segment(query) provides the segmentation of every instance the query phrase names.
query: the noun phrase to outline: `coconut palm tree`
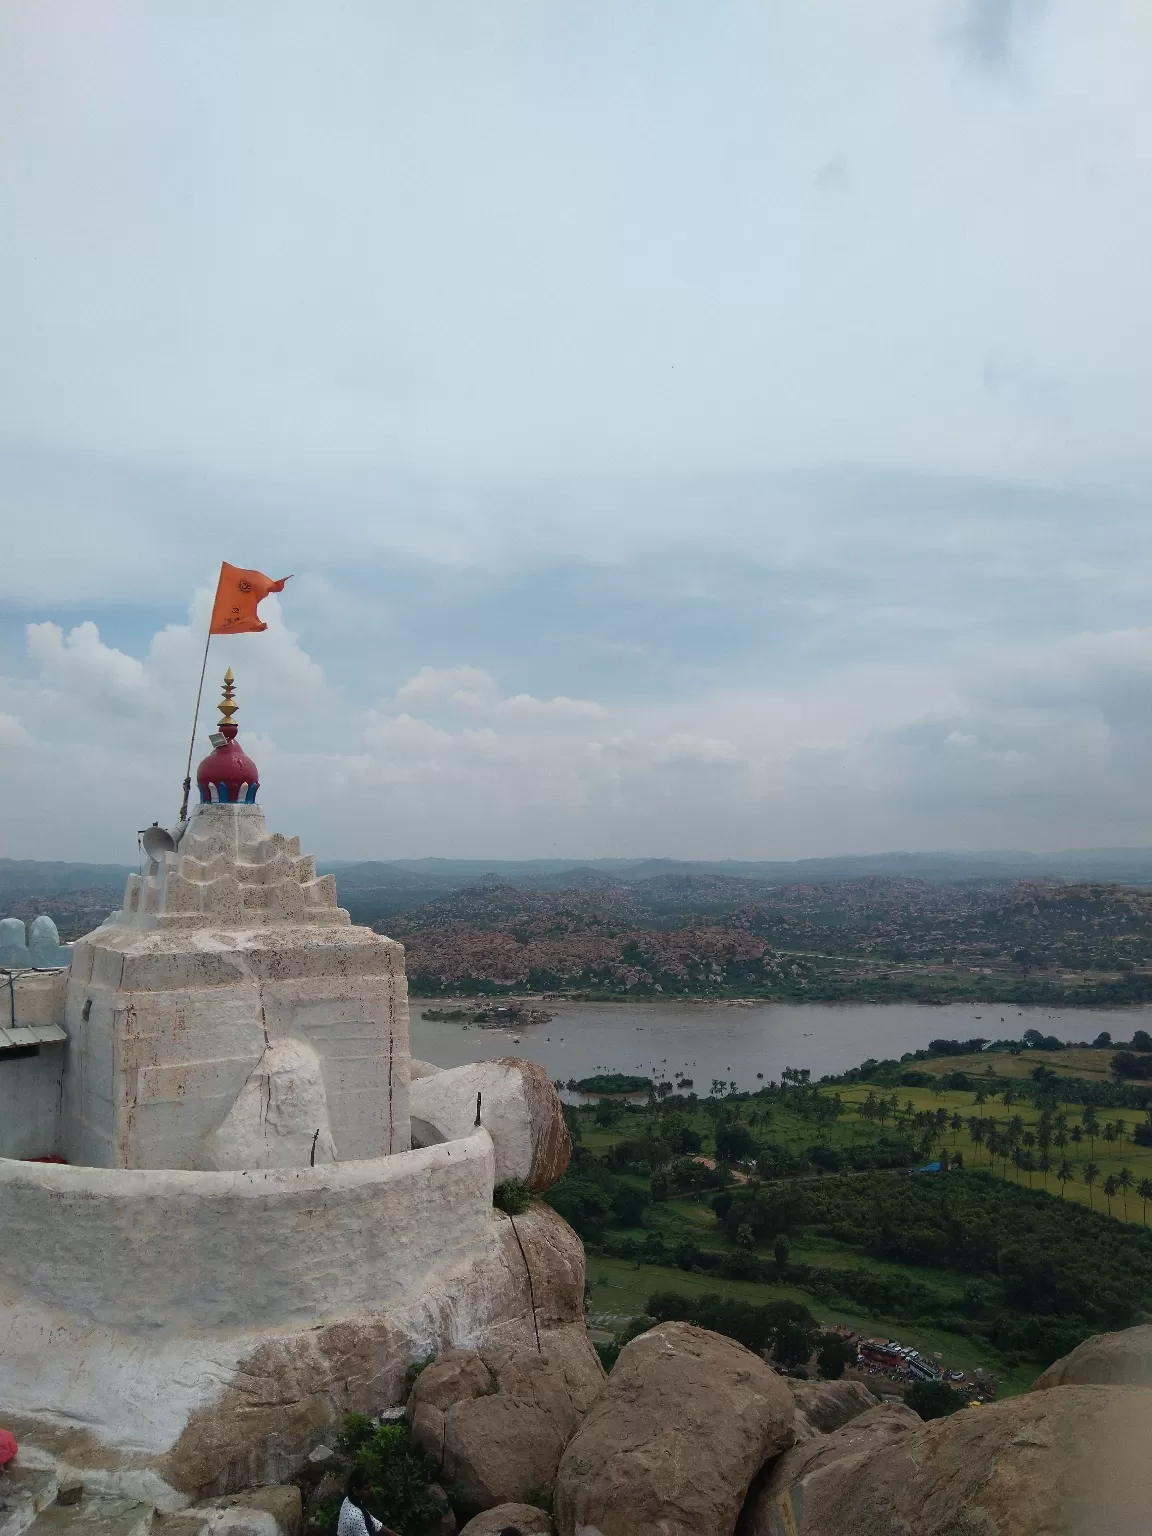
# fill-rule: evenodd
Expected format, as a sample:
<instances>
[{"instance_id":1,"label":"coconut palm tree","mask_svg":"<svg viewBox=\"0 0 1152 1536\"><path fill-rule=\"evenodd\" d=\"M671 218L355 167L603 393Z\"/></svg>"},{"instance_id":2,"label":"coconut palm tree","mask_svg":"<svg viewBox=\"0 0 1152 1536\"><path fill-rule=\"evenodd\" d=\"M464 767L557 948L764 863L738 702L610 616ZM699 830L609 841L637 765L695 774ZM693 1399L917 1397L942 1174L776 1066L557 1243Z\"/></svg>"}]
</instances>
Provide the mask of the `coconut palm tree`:
<instances>
[{"instance_id":1,"label":"coconut palm tree","mask_svg":"<svg viewBox=\"0 0 1152 1536\"><path fill-rule=\"evenodd\" d=\"M1029 1187L1032 1187L1033 1156L1032 1149L1035 1145L1036 1141L1035 1135L1030 1132L1024 1132L1022 1139L1024 1150L1024 1163L1029 1179Z\"/></svg>"},{"instance_id":2,"label":"coconut palm tree","mask_svg":"<svg viewBox=\"0 0 1152 1536\"><path fill-rule=\"evenodd\" d=\"M1152 1197L1152 1179L1145 1178L1140 1181L1137 1187L1137 1194L1142 1199L1143 1205L1143 1217L1144 1223L1147 1227L1147 1210L1148 1202Z\"/></svg>"},{"instance_id":3,"label":"coconut palm tree","mask_svg":"<svg viewBox=\"0 0 1152 1536\"><path fill-rule=\"evenodd\" d=\"M1084 1182L1089 1189L1090 1201L1090 1207L1094 1209L1094 1205L1092 1195L1092 1187L1099 1176L1100 1169L1091 1161L1085 1165L1082 1176Z\"/></svg>"},{"instance_id":4,"label":"coconut palm tree","mask_svg":"<svg viewBox=\"0 0 1152 1536\"><path fill-rule=\"evenodd\" d=\"M1069 1133L1070 1139L1074 1146L1079 1146L1083 1140L1084 1132L1080 1125L1074 1125Z\"/></svg>"},{"instance_id":5,"label":"coconut palm tree","mask_svg":"<svg viewBox=\"0 0 1152 1536\"><path fill-rule=\"evenodd\" d=\"M1103 1188L1107 1201L1109 1217L1111 1214L1111 1201L1117 1192L1118 1186L1117 1178L1113 1175L1109 1175L1106 1179Z\"/></svg>"},{"instance_id":6,"label":"coconut palm tree","mask_svg":"<svg viewBox=\"0 0 1152 1536\"><path fill-rule=\"evenodd\" d=\"M1075 1178L1075 1167L1066 1159L1060 1163L1056 1176L1061 1186L1061 1198L1065 1198L1065 1186L1068 1181ZM1152 1193L1152 1183L1150 1183L1150 1193Z\"/></svg>"},{"instance_id":7,"label":"coconut palm tree","mask_svg":"<svg viewBox=\"0 0 1152 1536\"><path fill-rule=\"evenodd\" d=\"M1129 1168L1123 1167L1117 1176L1117 1181L1122 1193L1124 1216L1124 1220L1127 1221L1127 1191L1134 1186L1134 1178L1132 1172Z\"/></svg>"},{"instance_id":8,"label":"coconut palm tree","mask_svg":"<svg viewBox=\"0 0 1152 1536\"><path fill-rule=\"evenodd\" d=\"M1090 1155L1094 1160L1094 1143L1096 1136L1099 1132L1099 1122L1095 1107L1090 1104L1085 1107L1082 1116L1082 1127L1090 1142Z\"/></svg>"},{"instance_id":9,"label":"coconut palm tree","mask_svg":"<svg viewBox=\"0 0 1152 1536\"><path fill-rule=\"evenodd\" d=\"M1052 1166L1052 1160L1049 1153L1046 1149L1041 1152L1038 1161L1038 1166L1043 1176L1045 1190L1047 1193L1047 1178Z\"/></svg>"}]
</instances>

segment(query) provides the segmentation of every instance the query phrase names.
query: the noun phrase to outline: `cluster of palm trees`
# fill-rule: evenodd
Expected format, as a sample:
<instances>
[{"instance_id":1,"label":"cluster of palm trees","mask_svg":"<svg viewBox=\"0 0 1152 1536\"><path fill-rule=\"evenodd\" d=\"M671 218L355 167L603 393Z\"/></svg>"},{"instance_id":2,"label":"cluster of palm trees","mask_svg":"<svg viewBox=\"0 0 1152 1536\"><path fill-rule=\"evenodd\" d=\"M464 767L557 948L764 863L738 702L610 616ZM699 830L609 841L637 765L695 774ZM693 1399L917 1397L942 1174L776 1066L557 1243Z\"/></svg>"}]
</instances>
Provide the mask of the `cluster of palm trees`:
<instances>
[{"instance_id":1,"label":"cluster of palm trees","mask_svg":"<svg viewBox=\"0 0 1152 1536\"><path fill-rule=\"evenodd\" d=\"M1143 1221L1148 1222L1148 1205L1152 1198L1152 1178L1138 1181L1127 1166L1103 1179L1095 1158L1096 1140L1102 1140L1110 1149L1128 1137L1129 1129L1122 1119L1102 1123L1094 1105L1084 1107L1079 1123L1069 1125L1066 1111L1050 1104L1042 1104L1035 1127L1028 1127L1019 1112L1001 1121L991 1116L950 1114L945 1108L918 1111L910 1099L902 1107L896 1094L881 1097L870 1090L865 1101L857 1107L862 1118L884 1124L890 1118L903 1133L916 1132L922 1153L939 1143L944 1166L963 1161L955 1149L960 1136L965 1132L975 1151L986 1148L989 1167L1007 1177L1011 1166L1019 1183L1023 1173L1032 1187L1034 1174L1040 1173L1046 1191L1050 1175L1059 1183L1061 1199L1068 1183L1079 1180L1087 1187L1090 1207L1094 1209L1094 1189L1099 1182L1110 1215L1114 1198L1121 1197L1124 1220L1128 1219L1127 1199L1132 1189L1143 1204ZM1087 1140L1090 1159L1079 1169L1068 1157L1067 1148L1079 1148ZM976 1089L974 1104L977 1109L998 1095L983 1088ZM1010 1086L999 1097L1008 1110L1020 1097ZM949 1154L945 1138L951 1132L954 1150ZM1152 1125L1152 1109L1146 1113Z\"/></svg>"},{"instance_id":2,"label":"cluster of palm trees","mask_svg":"<svg viewBox=\"0 0 1152 1536\"><path fill-rule=\"evenodd\" d=\"M1129 1129L1121 1118L1101 1125L1095 1106L1086 1105L1079 1123L1069 1126L1065 1111L1042 1105L1035 1130L1026 1129L1022 1116L1014 1114L1003 1125L990 1117L969 1116L965 1129L974 1146L987 1146L990 1167L1001 1159L1003 1176L1007 1177L1009 1163L1015 1168L1018 1183L1022 1172L1026 1173L1031 1188L1034 1171L1041 1173L1047 1190L1049 1173L1055 1174L1063 1199L1066 1185L1077 1179L1077 1166L1064 1155L1068 1146L1078 1147L1087 1139L1090 1157L1080 1170L1079 1177L1088 1190L1090 1207L1094 1208L1094 1189L1102 1174L1095 1160L1095 1140L1101 1139L1110 1147L1126 1138ZM1143 1220L1147 1224L1147 1206L1152 1197L1152 1179L1144 1178L1138 1184L1131 1169L1123 1166L1116 1174L1108 1174L1101 1186L1110 1215L1114 1197L1121 1195L1124 1219L1128 1220L1127 1196L1133 1188L1143 1203ZM956 1134L966 1125L960 1114L953 1114L949 1125ZM1052 1157L1052 1146L1062 1154L1058 1162ZM1003 1097L1009 1104L1014 1101L1009 1090ZM977 1094L977 1103L986 1102L987 1095Z\"/></svg>"}]
</instances>

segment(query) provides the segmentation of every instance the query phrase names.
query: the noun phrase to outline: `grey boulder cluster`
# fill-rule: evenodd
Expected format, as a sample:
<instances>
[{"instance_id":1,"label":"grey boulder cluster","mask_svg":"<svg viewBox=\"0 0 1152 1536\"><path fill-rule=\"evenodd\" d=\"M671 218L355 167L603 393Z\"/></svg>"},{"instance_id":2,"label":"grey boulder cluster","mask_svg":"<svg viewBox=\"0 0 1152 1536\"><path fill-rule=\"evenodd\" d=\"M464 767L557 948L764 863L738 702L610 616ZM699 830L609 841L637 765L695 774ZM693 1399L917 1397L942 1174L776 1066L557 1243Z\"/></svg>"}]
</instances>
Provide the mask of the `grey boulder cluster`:
<instances>
[{"instance_id":1,"label":"grey boulder cluster","mask_svg":"<svg viewBox=\"0 0 1152 1536\"><path fill-rule=\"evenodd\" d=\"M407 1409L414 1437L439 1463L444 1480L463 1487L470 1518L461 1536L496 1536L510 1525L528 1536L1138 1536L1152 1529L1152 1325L1096 1337L1048 1369L1029 1393L926 1424L900 1402L880 1403L862 1382L804 1382L784 1378L763 1360L729 1339L684 1323L667 1323L629 1342L606 1379L579 1329L551 1335L546 1351L448 1352L417 1378Z\"/></svg>"}]
</instances>

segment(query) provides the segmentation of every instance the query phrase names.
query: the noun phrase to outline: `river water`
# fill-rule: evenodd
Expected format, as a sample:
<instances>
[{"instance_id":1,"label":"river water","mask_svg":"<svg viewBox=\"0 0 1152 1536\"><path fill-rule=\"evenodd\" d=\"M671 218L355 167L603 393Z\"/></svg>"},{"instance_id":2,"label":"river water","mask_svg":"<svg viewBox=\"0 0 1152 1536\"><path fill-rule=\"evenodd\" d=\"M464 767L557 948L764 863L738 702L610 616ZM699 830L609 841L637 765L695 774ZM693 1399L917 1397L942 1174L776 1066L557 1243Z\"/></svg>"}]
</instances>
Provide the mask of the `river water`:
<instances>
[{"instance_id":1,"label":"river water","mask_svg":"<svg viewBox=\"0 0 1152 1536\"><path fill-rule=\"evenodd\" d=\"M1152 1029L1152 1008L1101 1010L955 1003L941 1007L909 1004L821 1004L625 1003L548 1003L552 1022L515 1029L494 1029L421 1019L422 1009L453 1004L412 998L412 1055L443 1067L507 1055L521 1055L541 1063L553 1079L581 1078L599 1071L648 1074L656 1078L690 1077L697 1093L708 1094L714 1077L749 1091L778 1076L785 1067L810 1069L813 1080L851 1068L869 1057L885 1060L926 1046L933 1038L1018 1038L1031 1026L1066 1041L1091 1041L1103 1030L1127 1040L1136 1028Z\"/></svg>"}]
</instances>

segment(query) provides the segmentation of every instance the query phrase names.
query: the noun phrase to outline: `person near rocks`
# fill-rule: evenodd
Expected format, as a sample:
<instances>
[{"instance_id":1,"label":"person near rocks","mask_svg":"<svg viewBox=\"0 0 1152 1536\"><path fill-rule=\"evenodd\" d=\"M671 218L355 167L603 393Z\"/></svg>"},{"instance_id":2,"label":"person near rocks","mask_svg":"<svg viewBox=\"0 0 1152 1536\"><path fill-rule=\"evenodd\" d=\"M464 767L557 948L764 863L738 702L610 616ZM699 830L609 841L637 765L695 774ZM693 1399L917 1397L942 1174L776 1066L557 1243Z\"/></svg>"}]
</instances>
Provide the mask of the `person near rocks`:
<instances>
[{"instance_id":1,"label":"person near rocks","mask_svg":"<svg viewBox=\"0 0 1152 1536\"><path fill-rule=\"evenodd\" d=\"M362 1466L356 1466L348 1475L344 1499L339 1514L337 1536L399 1536L396 1532L385 1526L371 1514L367 1507L370 1482L367 1470Z\"/></svg>"},{"instance_id":2,"label":"person near rocks","mask_svg":"<svg viewBox=\"0 0 1152 1536\"><path fill-rule=\"evenodd\" d=\"M7 1470L8 1464L18 1455L18 1445L16 1439L8 1430L0 1428L0 1474Z\"/></svg>"}]
</instances>

